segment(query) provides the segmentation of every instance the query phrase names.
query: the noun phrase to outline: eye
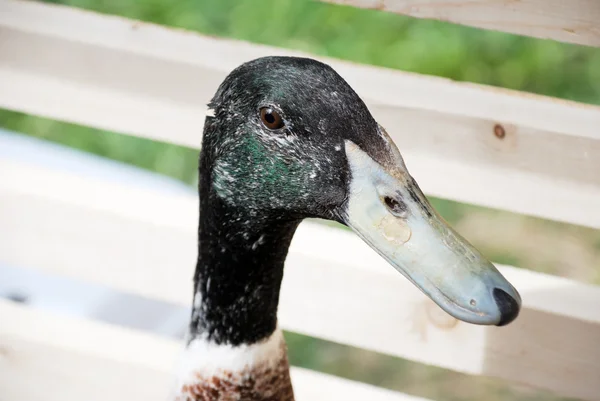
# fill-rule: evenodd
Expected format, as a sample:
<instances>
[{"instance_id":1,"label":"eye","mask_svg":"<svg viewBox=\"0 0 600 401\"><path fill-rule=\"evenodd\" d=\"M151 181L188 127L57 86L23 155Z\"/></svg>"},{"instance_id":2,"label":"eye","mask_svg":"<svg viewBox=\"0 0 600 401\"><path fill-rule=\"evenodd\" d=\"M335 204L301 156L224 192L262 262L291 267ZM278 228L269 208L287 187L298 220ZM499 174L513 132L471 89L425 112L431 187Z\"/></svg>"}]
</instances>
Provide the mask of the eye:
<instances>
[{"instance_id":1,"label":"eye","mask_svg":"<svg viewBox=\"0 0 600 401\"><path fill-rule=\"evenodd\" d=\"M271 108L267 107L260 108L260 116L261 120L265 127L271 130L281 129L285 124L279 113Z\"/></svg>"}]
</instances>

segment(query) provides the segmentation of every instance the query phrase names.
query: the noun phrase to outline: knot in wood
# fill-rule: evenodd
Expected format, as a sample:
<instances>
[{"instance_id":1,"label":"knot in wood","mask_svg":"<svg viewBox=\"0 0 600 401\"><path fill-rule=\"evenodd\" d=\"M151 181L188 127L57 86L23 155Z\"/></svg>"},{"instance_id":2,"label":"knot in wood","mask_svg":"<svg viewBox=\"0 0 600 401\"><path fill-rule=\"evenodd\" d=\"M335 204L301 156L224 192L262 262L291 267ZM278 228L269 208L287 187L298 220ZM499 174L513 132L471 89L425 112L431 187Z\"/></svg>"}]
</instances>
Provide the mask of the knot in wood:
<instances>
[{"instance_id":1,"label":"knot in wood","mask_svg":"<svg viewBox=\"0 0 600 401\"><path fill-rule=\"evenodd\" d=\"M493 130L494 134L497 138L502 139L506 136L506 132L503 126L499 124L495 124Z\"/></svg>"}]
</instances>

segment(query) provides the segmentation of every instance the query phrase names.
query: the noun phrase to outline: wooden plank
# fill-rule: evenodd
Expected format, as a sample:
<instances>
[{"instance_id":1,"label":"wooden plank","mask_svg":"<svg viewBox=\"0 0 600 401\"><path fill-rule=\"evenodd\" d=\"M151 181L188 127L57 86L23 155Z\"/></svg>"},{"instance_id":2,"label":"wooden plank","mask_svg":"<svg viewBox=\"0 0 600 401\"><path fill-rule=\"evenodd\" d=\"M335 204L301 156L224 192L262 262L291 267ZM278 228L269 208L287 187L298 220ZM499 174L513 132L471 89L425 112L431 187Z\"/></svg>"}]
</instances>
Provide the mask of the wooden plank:
<instances>
[{"instance_id":1,"label":"wooden plank","mask_svg":"<svg viewBox=\"0 0 600 401\"><path fill-rule=\"evenodd\" d=\"M5 401L57 401L94 400L135 401L168 400L178 355L182 346L179 342L145 333L92 321L65 317L0 300L0 319L5 323L0 326L0 393ZM423 399L299 368L292 368L292 379L298 401L344 399L351 400L396 401L427 401Z\"/></svg>"},{"instance_id":2,"label":"wooden plank","mask_svg":"<svg viewBox=\"0 0 600 401\"><path fill-rule=\"evenodd\" d=\"M466 1L446 0L430 0L425 2L421 0L323 0L327 2L391 12L421 18L445 21L480 28L530 36L545 39L551 39L563 42L600 47L600 2L593 0L576 0L567 2L559 0L531 0L509 1L487 0Z\"/></svg>"},{"instance_id":3,"label":"wooden plank","mask_svg":"<svg viewBox=\"0 0 600 401\"><path fill-rule=\"evenodd\" d=\"M473 326L459 322L445 314L353 234L304 222L295 236L286 265L280 305L280 322L285 329L468 373L494 376L554 391L567 396L594 401L600 393L600 348L596 346L600 337L600 288L568 280L509 267L500 267L523 296L523 311L516 322L504 328ZM36 268L48 272L102 284L123 291L184 305L191 303L193 269L196 256L197 199L192 196L169 195L65 172L3 160L0 164L0 232L0 263Z\"/></svg>"},{"instance_id":4,"label":"wooden plank","mask_svg":"<svg viewBox=\"0 0 600 401\"><path fill-rule=\"evenodd\" d=\"M409 168L427 194L588 226L600 228L600 217L595 206L600 200L600 107L581 104L396 71L324 59L341 73L366 101L373 114L388 130L403 152ZM54 5L5 0L0 6L0 106L11 109L197 148L200 144L205 104L226 74L241 63L257 57L276 54L302 55L295 52L240 42L218 39ZM503 140L494 136L495 124L500 124L505 133Z\"/></svg>"}]
</instances>

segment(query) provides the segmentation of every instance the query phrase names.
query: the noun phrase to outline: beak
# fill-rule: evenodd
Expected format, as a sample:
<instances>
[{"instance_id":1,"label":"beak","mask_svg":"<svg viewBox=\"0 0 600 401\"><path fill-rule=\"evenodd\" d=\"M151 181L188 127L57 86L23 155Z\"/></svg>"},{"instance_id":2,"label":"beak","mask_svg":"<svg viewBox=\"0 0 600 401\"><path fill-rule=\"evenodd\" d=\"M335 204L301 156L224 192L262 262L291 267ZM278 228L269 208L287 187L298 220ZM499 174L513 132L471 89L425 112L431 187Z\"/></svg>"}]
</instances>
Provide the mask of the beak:
<instances>
[{"instance_id":1,"label":"beak","mask_svg":"<svg viewBox=\"0 0 600 401\"><path fill-rule=\"evenodd\" d=\"M471 323L485 325L505 325L516 319L522 302L519 293L488 260L483 257L473 246L450 227L435 211L408 172L398 150L381 127L381 132L389 147L378 163L354 143L346 140L345 149L351 173L350 189L343 218L346 224L395 268L406 277L444 310L455 318Z\"/></svg>"}]
</instances>

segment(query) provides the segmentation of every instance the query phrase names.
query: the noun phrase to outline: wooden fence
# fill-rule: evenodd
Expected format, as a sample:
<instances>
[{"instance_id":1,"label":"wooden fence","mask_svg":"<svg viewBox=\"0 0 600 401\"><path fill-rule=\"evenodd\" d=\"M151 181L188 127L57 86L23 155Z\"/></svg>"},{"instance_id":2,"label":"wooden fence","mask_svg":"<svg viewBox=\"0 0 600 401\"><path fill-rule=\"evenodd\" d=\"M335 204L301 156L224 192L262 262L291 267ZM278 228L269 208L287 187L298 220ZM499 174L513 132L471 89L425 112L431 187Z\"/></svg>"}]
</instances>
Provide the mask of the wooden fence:
<instances>
[{"instance_id":1,"label":"wooden fence","mask_svg":"<svg viewBox=\"0 0 600 401\"><path fill-rule=\"evenodd\" d=\"M475 326L459 322L443 313L353 234L303 222L290 249L281 296L280 321L285 329L471 374L493 376L585 400L600 400L600 287L508 266L499 266L523 296L523 310L518 320L504 328ZM600 229L600 107L312 56L331 64L364 99L373 114L399 144L409 168L427 194ZM302 53L236 41L214 38L66 7L24 1L0 0L0 107L199 149L206 102L229 71L249 59L272 54L298 55ZM66 171L50 170L12 160L0 159L0 263L33 267L57 275L95 282L121 291L188 306L191 302L190 280L196 255L197 198L132 188ZM0 300L0 400L165 400L180 343L161 337L95 321L74 319ZM479 1L452 8L450 1L432 1L430 7L417 6L418 1L355 1L335 1L385 9L426 17L591 45L600 46L600 1L578 0L566 5L558 0L509 2ZM418 400L410 396L294 367L293 376L298 400ZM491 10L499 14L497 19L476 18Z\"/></svg>"}]
</instances>

